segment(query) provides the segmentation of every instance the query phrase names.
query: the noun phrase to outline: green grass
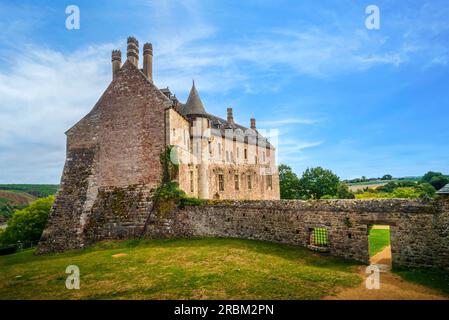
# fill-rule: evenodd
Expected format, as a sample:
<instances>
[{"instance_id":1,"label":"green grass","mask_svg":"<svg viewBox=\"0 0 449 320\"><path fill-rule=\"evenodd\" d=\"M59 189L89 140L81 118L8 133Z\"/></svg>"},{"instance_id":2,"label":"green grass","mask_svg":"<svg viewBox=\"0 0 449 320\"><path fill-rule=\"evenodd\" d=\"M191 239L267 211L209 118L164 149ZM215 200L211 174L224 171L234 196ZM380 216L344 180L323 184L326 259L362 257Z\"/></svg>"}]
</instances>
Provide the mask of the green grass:
<instances>
[{"instance_id":1,"label":"green grass","mask_svg":"<svg viewBox=\"0 0 449 320\"><path fill-rule=\"evenodd\" d=\"M396 268L393 271L401 276L405 280L436 289L448 295L449 295L449 272L431 269L417 269L411 270Z\"/></svg>"},{"instance_id":2,"label":"green grass","mask_svg":"<svg viewBox=\"0 0 449 320\"><path fill-rule=\"evenodd\" d=\"M321 256L303 248L264 242L230 239L200 239L198 240L159 240L103 242L87 249L35 257L32 251L26 251L12 255L0 257L0 299L318 299L324 296L333 294L340 288L357 286L362 280L355 270L357 263L326 256ZM81 277L81 290L66 290L65 285L66 275L65 270L68 265L76 265L80 267ZM114 258L113 255L122 253L127 255Z\"/></svg>"},{"instance_id":3,"label":"green grass","mask_svg":"<svg viewBox=\"0 0 449 320\"><path fill-rule=\"evenodd\" d=\"M370 255L371 257L380 252L387 246L390 244L390 230L388 229L371 229L369 235L369 249Z\"/></svg>"}]
</instances>

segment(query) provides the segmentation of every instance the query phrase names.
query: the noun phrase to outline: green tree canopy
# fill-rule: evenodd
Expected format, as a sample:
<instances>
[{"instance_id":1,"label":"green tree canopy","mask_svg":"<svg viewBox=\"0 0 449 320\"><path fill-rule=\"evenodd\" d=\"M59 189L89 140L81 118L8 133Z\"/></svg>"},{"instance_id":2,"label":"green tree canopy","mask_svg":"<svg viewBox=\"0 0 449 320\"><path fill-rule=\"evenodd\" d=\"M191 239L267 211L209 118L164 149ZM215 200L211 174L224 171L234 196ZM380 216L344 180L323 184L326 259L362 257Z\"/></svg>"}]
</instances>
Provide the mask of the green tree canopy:
<instances>
[{"instance_id":1,"label":"green tree canopy","mask_svg":"<svg viewBox=\"0 0 449 320\"><path fill-rule=\"evenodd\" d=\"M289 166L281 164L278 169L279 170L280 188L280 193L281 199L299 199L299 179Z\"/></svg>"},{"instance_id":2,"label":"green tree canopy","mask_svg":"<svg viewBox=\"0 0 449 320\"><path fill-rule=\"evenodd\" d=\"M300 181L300 194L301 198L310 199L319 199L326 195L333 196L337 195L338 187L340 183L339 177L329 170L319 167L314 168L309 168L304 172Z\"/></svg>"},{"instance_id":3,"label":"green tree canopy","mask_svg":"<svg viewBox=\"0 0 449 320\"><path fill-rule=\"evenodd\" d=\"M1 242L5 244L14 243L20 241L22 242L39 240L45 226L49 213L54 201L54 196L50 196L48 197L39 199L33 202L27 207L21 210L16 211L8 222L8 226L1 235L0 243Z\"/></svg>"},{"instance_id":4,"label":"green tree canopy","mask_svg":"<svg viewBox=\"0 0 449 320\"><path fill-rule=\"evenodd\" d=\"M449 183L449 179L448 177L443 175L442 173L438 172L429 171L422 177L421 182L422 183L428 183L432 185L436 190L439 190Z\"/></svg>"}]
</instances>

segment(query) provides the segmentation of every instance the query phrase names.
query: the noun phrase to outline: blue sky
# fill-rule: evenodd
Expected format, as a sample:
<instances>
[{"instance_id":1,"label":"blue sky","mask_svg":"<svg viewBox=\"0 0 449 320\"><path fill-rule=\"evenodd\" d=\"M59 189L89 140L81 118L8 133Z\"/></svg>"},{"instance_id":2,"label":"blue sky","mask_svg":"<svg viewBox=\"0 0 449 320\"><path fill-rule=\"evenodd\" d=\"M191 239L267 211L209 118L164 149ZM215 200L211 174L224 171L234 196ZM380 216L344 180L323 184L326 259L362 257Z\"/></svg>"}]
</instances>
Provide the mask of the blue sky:
<instances>
[{"instance_id":1,"label":"blue sky","mask_svg":"<svg viewBox=\"0 0 449 320\"><path fill-rule=\"evenodd\" d=\"M117 48L126 53L126 37L134 34L142 43L153 42L155 81L159 87L168 87L184 102L194 78L207 111L225 117L227 107L233 107L235 120L249 126L249 118L257 117L258 128L279 129L279 161L291 165L299 175L306 167L321 166L331 169L343 178L382 176L387 173L397 176L421 175L429 170L449 172L449 18L448 1L358 1L354 0L304 1L193 1L42 1L0 1L0 153L0 183L59 183L65 156L65 131L90 110L111 80L110 51ZM81 10L81 29L68 31L65 27L65 8L73 3ZM365 8L372 3L380 8L381 30L368 30L365 26Z\"/></svg>"}]
</instances>

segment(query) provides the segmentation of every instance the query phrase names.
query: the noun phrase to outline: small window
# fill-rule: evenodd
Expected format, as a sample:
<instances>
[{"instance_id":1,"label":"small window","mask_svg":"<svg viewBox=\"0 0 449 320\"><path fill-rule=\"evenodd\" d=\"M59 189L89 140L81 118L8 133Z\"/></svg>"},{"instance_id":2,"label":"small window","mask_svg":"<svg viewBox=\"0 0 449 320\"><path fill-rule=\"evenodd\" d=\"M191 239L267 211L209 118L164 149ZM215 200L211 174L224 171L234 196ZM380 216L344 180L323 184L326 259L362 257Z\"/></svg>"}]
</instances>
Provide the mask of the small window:
<instances>
[{"instance_id":1,"label":"small window","mask_svg":"<svg viewBox=\"0 0 449 320\"><path fill-rule=\"evenodd\" d=\"M174 127L172 130L173 134L173 136L174 138L176 134L176 130Z\"/></svg>"},{"instance_id":2,"label":"small window","mask_svg":"<svg viewBox=\"0 0 449 320\"><path fill-rule=\"evenodd\" d=\"M224 175L220 174L218 176L219 187L219 191L224 191Z\"/></svg>"},{"instance_id":3,"label":"small window","mask_svg":"<svg viewBox=\"0 0 449 320\"><path fill-rule=\"evenodd\" d=\"M266 176L267 182L267 189L270 190L271 190L273 185L272 182L272 175L268 175Z\"/></svg>"},{"instance_id":4,"label":"small window","mask_svg":"<svg viewBox=\"0 0 449 320\"><path fill-rule=\"evenodd\" d=\"M208 144L208 149L210 154L214 153L212 152L212 148L211 141L209 141Z\"/></svg>"},{"instance_id":5,"label":"small window","mask_svg":"<svg viewBox=\"0 0 449 320\"><path fill-rule=\"evenodd\" d=\"M247 184L248 190L251 190L252 188L252 177L249 173L247 176Z\"/></svg>"},{"instance_id":6,"label":"small window","mask_svg":"<svg viewBox=\"0 0 449 320\"><path fill-rule=\"evenodd\" d=\"M244 150L244 159L247 160L248 158L248 151L246 147Z\"/></svg>"},{"instance_id":7,"label":"small window","mask_svg":"<svg viewBox=\"0 0 449 320\"><path fill-rule=\"evenodd\" d=\"M229 162L229 153L230 152L226 151L226 161Z\"/></svg>"},{"instance_id":8,"label":"small window","mask_svg":"<svg viewBox=\"0 0 449 320\"><path fill-rule=\"evenodd\" d=\"M193 194L194 190L194 172L192 171L190 171L190 192L192 192Z\"/></svg>"},{"instance_id":9,"label":"small window","mask_svg":"<svg viewBox=\"0 0 449 320\"><path fill-rule=\"evenodd\" d=\"M255 164L258 164L258 159L256 155L254 158Z\"/></svg>"},{"instance_id":10,"label":"small window","mask_svg":"<svg viewBox=\"0 0 449 320\"><path fill-rule=\"evenodd\" d=\"M262 154L262 161L265 162L266 160L266 155L264 151Z\"/></svg>"},{"instance_id":11,"label":"small window","mask_svg":"<svg viewBox=\"0 0 449 320\"><path fill-rule=\"evenodd\" d=\"M230 153L230 157L232 163L234 160L234 156L232 151Z\"/></svg>"},{"instance_id":12,"label":"small window","mask_svg":"<svg viewBox=\"0 0 449 320\"><path fill-rule=\"evenodd\" d=\"M239 175L237 174L238 175L234 175L235 189L237 192L239 189Z\"/></svg>"}]
</instances>

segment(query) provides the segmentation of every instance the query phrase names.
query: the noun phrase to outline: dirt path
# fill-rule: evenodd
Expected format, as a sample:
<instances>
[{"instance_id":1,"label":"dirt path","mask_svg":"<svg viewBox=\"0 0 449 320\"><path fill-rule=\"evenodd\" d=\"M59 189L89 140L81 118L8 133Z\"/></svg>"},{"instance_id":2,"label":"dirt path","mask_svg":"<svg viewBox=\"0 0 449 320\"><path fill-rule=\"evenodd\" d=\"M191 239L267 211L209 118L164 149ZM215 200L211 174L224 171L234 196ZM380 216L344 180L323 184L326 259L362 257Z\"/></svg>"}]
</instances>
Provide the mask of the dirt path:
<instances>
[{"instance_id":1,"label":"dirt path","mask_svg":"<svg viewBox=\"0 0 449 320\"><path fill-rule=\"evenodd\" d=\"M326 300L448 300L449 297L442 294L432 289L405 281L399 276L391 272L391 248L388 246L382 251L371 258L371 264L375 264L378 265L381 271L380 276L380 289L376 290L368 290L365 285L365 280L357 287L353 288L345 289L334 296L330 296L323 298ZM368 275L365 273L366 267L362 266L358 271L364 280Z\"/></svg>"}]
</instances>

